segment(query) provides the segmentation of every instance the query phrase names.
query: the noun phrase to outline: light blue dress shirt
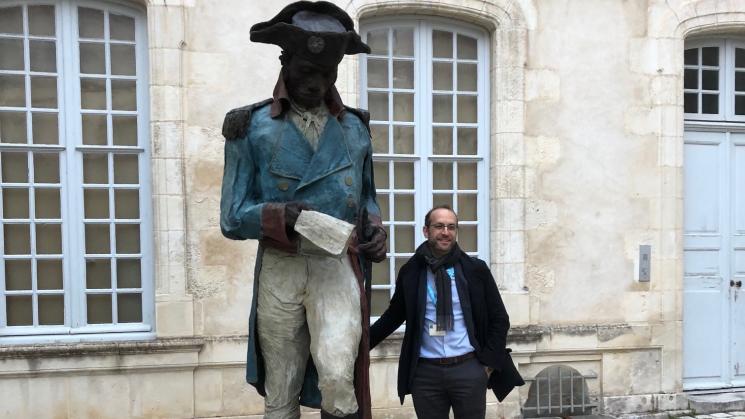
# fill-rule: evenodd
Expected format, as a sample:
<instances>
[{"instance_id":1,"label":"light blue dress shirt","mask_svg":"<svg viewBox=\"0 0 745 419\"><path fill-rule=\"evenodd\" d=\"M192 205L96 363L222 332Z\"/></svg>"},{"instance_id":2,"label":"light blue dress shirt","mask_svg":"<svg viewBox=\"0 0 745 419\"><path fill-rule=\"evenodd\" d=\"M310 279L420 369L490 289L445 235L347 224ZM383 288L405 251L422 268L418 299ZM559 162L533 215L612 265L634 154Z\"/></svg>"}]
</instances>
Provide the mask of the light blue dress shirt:
<instances>
[{"instance_id":1,"label":"light blue dress shirt","mask_svg":"<svg viewBox=\"0 0 745 419\"><path fill-rule=\"evenodd\" d=\"M444 358L458 356L474 351L474 347L470 343L458 292L455 277L455 269L452 267L446 270L450 278L453 312L453 329L446 332L445 336L431 336L429 332L431 325L436 324L436 289L434 281L434 275L430 269L427 269L427 291L425 317L422 335L422 342L419 356L425 358Z\"/></svg>"}]
</instances>

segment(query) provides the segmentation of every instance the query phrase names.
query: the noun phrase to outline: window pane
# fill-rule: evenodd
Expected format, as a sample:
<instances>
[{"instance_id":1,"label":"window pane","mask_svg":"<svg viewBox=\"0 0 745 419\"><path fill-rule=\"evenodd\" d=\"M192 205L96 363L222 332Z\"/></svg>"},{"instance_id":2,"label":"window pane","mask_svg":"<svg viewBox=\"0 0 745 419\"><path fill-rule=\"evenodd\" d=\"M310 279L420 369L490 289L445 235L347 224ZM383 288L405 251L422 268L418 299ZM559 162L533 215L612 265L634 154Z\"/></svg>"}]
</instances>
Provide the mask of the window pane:
<instances>
[{"instance_id":1,"label":"window pane","mask_svg":"<svg viewBox=\"0 0 745 419\"><path fill-rule=\"evenodd\" d=\"M9 75L0 75L0 106L17 107L24 107L26 98L25 93L25 76Z\"/></svg>"},{"instance_id":2,"label":"window pane","mask_svg":"<svg viewBox=\"0 0 745 419\"><path fill-rule=\"evenodd\" d=\"M367 33L367 38L366 42L371 49L371 54L376 55L387 55L388 51L387 43L388 41L387 34L388 36L388 30L386 29L375 31L371 31Z\"/></svg>"},{"instance_id":3,"label":"window pane","mask_svg":"<svg viewBox=\"0 0 745 419\"><path fill-rule=\"evenodd\" d=\"M745 68L745 49L740 48L736 48L735 51L735 66L738 68Z\"/></svg>"},{"instance_id":4,"label":"window pane","mask_svg":"<svg viewBox=\"0 0 745 419\"><path fill-rule=\"evenodd\" d=\"M684 89L698 89L698 69L684 69Z\"/></svg>"},{"instance_id":5,"label":"window pane","mask_svg":"<svg viewBox=\"0 0 745 419\"><path fill-rule=\"evenodd\" d=\"M373 153L389 153L388 134L388 125L371 124L371 135L372 139Z\"/></svg>"},{"instance_id":6,"label":"window pane","mask_svg":"<svg viewBox=\"0 0 745 419\"><path fill-rule=\"evenodd\" d=\"M452 122L453 115L452 114L452 95L433 95L433 118L434 122Z\"/></svg>"},{"instance_id":7,"label":"window pane","mask_svg":"<svg viewBox=\"0 0 745 419\"><path fill-rule=\"evenodd\" d=\"M413 226L395 226L395 252L400 253L412 253L416 250L415 241L415 230Z\"/></svg>"},{"instance_id":8,"label":"window pane","mask_svg":"<svg viewBox=\"0 0 745 419\"><path fill-rule=\"evenodd\" d=\"M94 109L101 110L106 109L106 84L105 80L97 79L81 78L81 107L84 109Z\"/></svg>"},{"instance_id":9,"label":"window pane","mask_svg":"<svg viewBox=\"0 0 745 419\"><path fill-rule=\"evenodd\" d=\"M698 98L698 94L694 93L684 93L684 113L698 113L698 104L697 102Z\"/></svg>"},{"instance_id":10,"label":"window pane","mask_svg":"<svg viewBox=\"0 0 745 419\"><path fill-rule=\"evenodd\" d=\"M111 295L107 294L102 295L87 295L87 323L89 324L112 323L112 308Z\"/></svg>"},{"instance_id":11,"label":"window pane","mask_svg":"<svg viewBox=\"0 0 745 419\"><path fill-rule=\"evenodd\" d=\"M117 284L118 288L141 288L141 280L140 259L119 259L116 261L117 267Z\"/></svg>"},{"instance_id":12,"label":"window pane","mask_svg":"<svg viewBox=\"0 0 745 419\"><path fill-rule=\"evenodd\" d=\"M41 108L57 108L57 86L56 77L31 77L31 101L32 107Z\"/></svg>"},{"instance_id":13,"label":"window pane","mask_svg":"<svg viewBox=\"0 0 745 419\"><path fill-rule=\"evenodd\" d=\"M37 283L38 289L49 290L59 290L63 289L63 285L62 260L46 260L37 260Z\"/></svg>"},{"instance_id":14,"label":"window pane","mask_svg":"<svg viewBox=\"0 0 745 419\"><path fill-rule=\"evenodd\" d=\"M453 202L453 195L451 194L433 194L433 207L436 206L447 205L453 207L454 207Z\"/></svg>"},{"instance_id":15,"label":"window pane","mask_svg":"<svg viewBox=\"0 0 745 419\"><path fill-rule=\"evenodd\" d=\"M59 144L58 121L58 115L55 113L46 113L32 112L32 139L34 144Z\"/></svg>"},{"instance_id":16,"label":"window pane","mask_svg":"<svg viewBox=\"0 0 745 419\"><path fill-rule=\"evenodd\" d=\"M36 224L36 252L39 254L61 254L62 252L61 226L53 224Z\"/></svg>"},{"instance_id":17,"label":"window pane","mask_svg":"<svg viewBox=\"0 0 745 419\"><path fill-rule=\"evenodd\" d=\"M439 31L435 30L432 35L433 39L433 56L437 58L453 58L453 43L452 39L453 37L451 32Z\"/></svg>"},{"instance_id":18,"label":"window pane","mask_svg":"<svg viewBox=\"0 0 745 419\"><path fill-rule=\"evenodd\" d=\"M397 57L410 57L414 55L413 50L413 30L410 28L397 28L393 30L393 55Z\"/></svg>"},{"instance_id":19,"label":"window pane","mask_svg":"<svg viewBox=\"0 0 745 419\"><path fill-rule=\"evenodd\" d=\"M56 72L56 51L55 42L43 41L29 41L30 65L31 71L46 72Z\"/></svg>"},{"instance_id":20,"label":"window pane","mask_svg":"<svg viewBox=\"0 0 745 419\"><path fill-rule=\"evenodd\" d=\"M381 162L377 161L373 163L374 173L374 178L375 184L377 189L389 189L388 162Z\"/></svg>"},{"instance_id":21,"label":"window pane","mask_svg":"<svg viewBox=\"0 0 745 419\"><path fill-rule=\"evenodd\" d=\"M103 43L92 43L82 42L79 44L80 62L80 72L88 74L106 74L105 63L105 48Z\"/></svg>"},{"instance_id":22,"label":"window pane","mask_svg":"<svg viewBox=\"0 0 745 419\"><path fill-rule=\"evenodd\" d=\"M381 216L383 220L389 220L390 218L389 196L386 192L386 194L378 194L376 198L380 208L381 212Z\"/></svg>"},{"instance_id":23,"label":"window pane","mask_svg":"<svg viewBox=\"0 0 745 419\"><path fill-rule=\"evenodd\" d=\"M394 120L398 121L413 122L414 118L414 94L395 93L393 94L394 106Z\"/></svg>"},{"instance_id":24,"label":"window pane","mask_svg":"<svg viewBox=\"0 0 745 419\"><path fill-rule=\"evenodd\" d=\"M23 26L22 11L21 7L6 7L4 8L0 8L0 33L23 34Z\"/></svg>"},{"instance_id":25,"label":"window pane","mask_svg":"<svg viewBox=\"0 0 745 419\"><path fill-rule=\"evenodd\" d=\"M113 141L114 145L123 146L138 146L137 131L137 118L133 116L112 116L113 128Z\"/></svg>"},{"instance_id":26,"label":"window pane","mask_svg":"<svg viewBox=\"0 0 745 419\"><path fill-rule=\"evenodd\" d=\"M477 68L476 64L457 64L458 90L460 91L477 91Z\"/></svg>"},{"instance_id":27,"label":"window pane","mask_svg":"<svg viewBox=\"0 0 745 419\"><path fill-rule=\"evenodd\" d=\"M59 183L59 155L50 153L37 153L33 153L34 169L34 181L37 183Z\"/></svg>"},{"instance_id":28,"label":"window pane","mask_svg":"<svg viewBox=\"0 0 745 419\"><path fill-rule=\"evenodd\" d=\"M684 55L684 64L687 65L697 65L698 63L698 50L697 48L693 48L691 49L686 49Z\"/></svg>"},{"instance_id":29,"label":"window pane","mask_svg":"<svg viewBox=\"0 0 745 419\"><path fill-rule=\"evenodd\" d=\"M463 123L477 123L477 97L473 96L457 95L457 107L458 113L457 118L458 122Z\"/></svg>"},{"instance_id":30,"label":"window pane","mask_svg":"<svg viewBox=\"0 0 745 419\"><path fill-rule=\"evenodd\" d=\"M26 120L26 114L23 112L0 112L0 142L7 143L27 143Z\"/></svg>"},{"instance_id":31,"label":"window pane","mask_svg":"<svg viewBox=\"0 0 745 419\"><path fill-rule=\"evenodd\" d=\"M40 295L38 298L39 322L40 325L60 325L64 324L64 295Z\"/></svg>"},{"instance_id":32,"label":"window pane","mask_svg":"<svg viewBox=\"0 0 745 419\"><path fill-rule=\"evenodd\" d=\"M118 294L117 309L118 307L118 322L121 323L142 322L142 299L141 294Z\"/></svg>"},{"instance_id":33,"label":"window pane","mask_svg":"<svg viewBox=\"0 0 745 419\"><path fill-rule=\"evenodd\" d=\"M384 59L368 59L367 64L367 69L368 87L377 88L388 88L388 61Z\"/></svg>"},{"instance_id":34,"label":"window pane","mask_svg":"<svg viewBox=\"0 0 745 419\"><path fill-rule=\"evenodd\" d=\"M29 31L30 35L41 36L55 36L55 20L54 7L43 5L41 6L28 6L29 26Z\"/></svg>"},{"instance_id":35,"label":"window pane","mask_svg":"<svg viewBox=\"0 0 745 419\"><path fill-rule=\"evenodd\" d=\"M745 96L741 95L737 95L736 97L735 95L735 114L738 115L745 115Z\"/></svg>"},{"instance_id":36,"label":"window pane","mask_svg":"<svg viewBox=\"0 0 745 419\"><path fill-rule=\"evenodd\" d=\"M127 110L132 111L137 110L136 99L136 82L128 80L111 80L112 98L112 109L117 110Z\"/></svg>"},{"instance_id":37,"label":"window pane","mask_svg":"<svg viewBox=\"0 0 745 419\"><path fill-rule=\"evenodd\" d=\"M107 118L105 115L83 114L82 117L82 128L83 134L82 136L83 144L90 145L107 145Z\"/></svg>"},{"instance_id":38,"label":"window pane","mask_svg":"<svg viewBox=\"0 0 745 419\"><path fill-rule=\"evenodd\" d=\"M86 8L78 8L78 18L79 36L82 38L103 38L104 35L103 11Z\"/></svg>"},{"instance_id":39,"label":"window pane","mask_svg":"<svg viewBox=\"0 0 745 419\"><path fill-rule=\"evenodd\" d=\"M745 72L736 72L735 75L735 90L739 92L745 92Z\"/></svg>"},{"instance_id":40,"label":"window pane","mask_svg":"<svg viewBox=\"0 0 745 419\"><path fill-rule=\"evenodd\" d=\"M133 76L136 74L136 70L135 47L132 45L110 45L111 63L111 74L118 75L128 75Z\"/></svg>"},{"instance_id":41,"label":"window pane","mask_svg":"<svg viewBox=\"0 0 745 419\"><path fill-rule=\"evenodd\" d=\"M32 286L31 265L31 260L5 260L5 290L31 290Z\"/></svg>"},{"instance_id":42,"label":"window pane","mask_svg":"<svg viewBox=\"0 0 745 419\"><path fill-rule=\"evenodd\" d=\"M473 252L477 251L477 230L476 226L470 225L460 225L458 234L457 239L459 245L463 251L468 252Z\"/></svg>"},{"instance_id":43,"label":"window pane","mask_svg":"<svg viewBox=\"0 0 745 419\"><path fill-rule=\"evenodd\" d=\"M108 189L84 189L84 216L88 219L109 219L109 196Z\"/></svg>"},{"instance_id":44,"label":"window pane","mask_svg":"<svg viewBox=\"0 0 745 419\"><path fill-rule=\"evenodd\" d=\"M718 114L718 94L702 94L702 113L707 114Z\"/></svg>"},{"instance_id":45,"label":"window pane","mask_svg":"<svg viewBox=\"0 0 745 419\"><path fill-rule=\"evenodd\" d=\"M394 194L395 203L394 201L395 209L394 220L399 221L414 221L415 214L414 201L414 196L406 194Z\"/></svg>"},{"instance_id":46,"label":"window pane","mask_svg":"<svg viewBox=\"0 0 745 419\"><path fill-rule=\"evenodd\" d=\"M458 190L477 190L477 163L458 163Z\"/></svg>"},{"instance_id":47,"label":"window pane","mask_svg":"<svg viewBox=\"0 0 745 419\"><path fill-rule=\"evenodd\" d=\"M114 183L119 184L138 184L138 155L114 155Z\"/></svg>"},{"instance_id":48,"label":"window pane","mask_svg":"<svg viewBox=\"0 0 745 419\"><path fill-rule=\"evenodd\" d=\"M414 163L410 162L394 162L394 189L414 189Z\"/></svg>"},{"instance_id":49,"label":"window pane","mask_svg":"<svg viewBox=\"0 0 745 419\"><path fill-rule=\"evenodd\" d=\"M452 67L452 63L433 62L433 90L452 90L452 82L453 78Z\"/></svg>"},{"instance_id":50,"label":"window pane","mask_svg":"<svg viewBox=\"0 0 745 419\"><path fill-rule=\"evenodd\" d=\"M464 35L458 34L457 37L457 48L458 52L457 55L459 59L477 59L477 39L469 37Z\"/></svg>"},{"instance_id":51,"label":"window pane","mask_svg":"<svg viewBox=\"0 0 745 419\"><path fill-rule=\"evenodd\" d=\"M29 190L24 188L5 188L2 190L3 200L3 217L6 219L29 219Z\"/></svg>"},{"instance_id":52,"label":"window pane","mask_svg":"<svg viewBox=\"0 0 745 419\"><path fill-rule=\"evenodd\" d=\"M135 219L139 218L139 191L135 189L117 189L115 192L115 217L118 219Z\"/></svg>"},{"instance_id":53,"label":"window pane","mask_svg":"<svg viewBox=\"0 0 745 419\"><path fill-rule=\"evenodd\" d=\"M703 47L702 50L702 65L709 66L719 66L719 47Z\"/></svg>"},{"instance_id":54,"label":"window pane","mask_svg":"<svg viewBox=\"0 0 745 419\"><path fill-rule=\"evenodd\" d=\"M371 299L371 316L380 316L388 308L390 301L390 294L387 289L379 290L381 289L372 290Z\"/></svg>"},{"instance_id":55,"label":"window pane","mask_svg":"<svg viewBox=\"0 0 745 419\"><path fill-rule=\"evenodd\" d=\"M91 289L111 289L111 269L110 260L106 259L90 259L86 261L86 288Z\"/></svg>"},{"instance_id":56,"label":"window pane","mask_svg":"<svg viewBox=\"0 0 745 419\"><path fill-rule=\"evenodd\" d=\"M369 93L368 98L369 106L369 110L371 114L371 119L376 120L383 121L388 120L388 93Z\"/></svg>"},{"instance_id":57,"label":"window pane","mask_svg":"<svg viewBox=\"0 0 745 419\"><path fill-rule=\"evenodd\" d=\"M140 252L140 229L138 224L116 224L116 254L135 254Z\"/></svg>"},{"instance_id":58,"label":"window pane","mask_svg":"<svg viewBox=\"0 0 745 419\"><path fill-rule=\"evenodd\" d=\"M24 183L28 181L28 171L27 152L2 152L0 155L0 165L2 165L2 181L8 183Z\"/></svg>"},{"instance_id":59,"label":"window pane","mask_svg":"<svg viewBox=\"0 0 745 419\"><path fill-rule=\"evenodd\" d=\"M24 70L24 61L23 40L19 39L0 39L0 70ZM4 11L5 9L0 9L0 16ZM0 32L4 32L4 29L0 29Z\"/></svg>"},{"instance_id":60,"label":"window pane","mask_svg":"<svg viewBox=\"0 0 745 419\"><path fill-rule=\"evenodd\" d=\"M477 195L473 194L461 194L457 196L458 202L458 219L461 221L477 221Z\"/></svg>"},{"instance_id":61,"label":"window pane","mask_svg":"<svg viewBox=\"0 0 745 419\"><path fill-rule=\"evenodd\" d=\"M4 244L5 254L10 255L30 255L30 228L28 224L6 224L3 226L4 230Z\"/></svg>"},{"instance_id":62,"label":"window pane","mask_svg":"<svg viewBox=\"0 0 745 419\"><path fill-rule=\"evenodd\" d=\"M87 254L109 254L110 252L109 224L85 224L85 248Z\"/></svg>"},{"instance_id":63,"label":"window pane","mask_svg":"<svg viewBox=\"0 0 745 419\"><path fill-rule=\"evenodd\" d=\"M35 215L37 219L61 219L61 212L60 193L59 189L43 188L36 188L34 192L35 198Z\"/></svg>"},{"instance_id":64,"label":"window pane","mask_svg":"<svg viewBox=\"0 0 745 419\"><path fill-rule=\"evenodd\" d=\"M32 297L30 296L6 296L7 322L7 326L27 326L33 324Z\"/></svg>"},{"instance_id":65,"label":"window pane","mask_svg":"<svg viewBox=\"0 0 745 419\"><path fill-rule=\"evenodd\" d=\"M453 151L453 146L452 127L433 127L433 153L436 155L451 155Z\"/></svg>"},{"instance_id":66,"label":"window pane","mask_svg":"<svg viewBox=\"0 0 745 419\"><path fill-rule=\"evenodd\" d=\"M478 151L477 132L477 128L457 128L458 138L458 155L476 155Z\"/></svg>"},{"instance_id":67,"label":"window pane","mask_svg":"<svg viewBox=\"0 0 745 419\"><path fill-rule=\"evenodd\" d=\"M121 15L112 14L109 16L110 32L110 38L116 40L122 40L135 41L135 28L134 19L130 17Z\"/></svg>"},{"instance_id":68,"label":"window pane","mask_svg":"<svg viewBox=\"0 0 745 419\"><path fill-rule=\"evenodd\" d=\"M372 285L387 285L390 283L389 272L389 260L385 260L379 263L372 263Z\"/></svg>"},{"instance_id":69,"label":"window pane","mask_svg":"<svg viewBox=\"0 0 745 419\"><path fill-rule=\"evenodd\" d=\"M702 90L718 90L719 86L718 77L718 70L702 70Z\"/></svg>"},{"instance_id":70,"label":"window pane","mask_svg":"<svg viewBox=\"0 0 745 419\"><path fill-rule=\"evenodd\" d=\"M103 184L108 183L108 156L105 154L92 153L83 155L83 166L84 182L94 184Z\"/></svg>"},{"instance_id":71,"label":"window pane","mask_svg":"<svg viewBox=\"0 0 745 419\"><path fill-rule=\"evenodd\" d=\"M446 190L453 189L453 172L452 163L435 162L433 165L433 189L440 190Z\"/></svg>"},{"instance_id":72,"label":"window pane","mask_svg":"<svg viewBox=\"0 0 745 419\"><path fill-rule=\"evenodd\" d=\"M414 61L403 61L393 60L393 88L414 89Z\"/></svg>"},{"instance_id":73,"label":"window pane","mask_svg":"<svg viewBox=\"0 0 745 419\"><path fill-rule=\"evenodd\" d=\"M399 154L414 154L414 126L394 126L394 134L393 138L394 144L394 153Z\"/></svg>"}]
</instances>

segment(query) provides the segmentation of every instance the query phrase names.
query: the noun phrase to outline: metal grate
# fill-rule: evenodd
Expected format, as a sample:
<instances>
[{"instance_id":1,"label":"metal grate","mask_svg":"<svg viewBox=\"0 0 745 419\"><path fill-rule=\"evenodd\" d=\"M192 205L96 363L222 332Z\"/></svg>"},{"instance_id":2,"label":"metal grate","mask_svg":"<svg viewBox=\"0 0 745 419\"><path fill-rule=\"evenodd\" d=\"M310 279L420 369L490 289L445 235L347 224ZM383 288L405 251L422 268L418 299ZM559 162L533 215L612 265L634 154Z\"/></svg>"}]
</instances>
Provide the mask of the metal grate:
<instances>
[{"instance_id":1,"label":"metal grate","mask_svg":"<svg viewBox=\"0 0 745 419\"><path fill-rule=\"evenodd\" d=\"M583 415L592 413L596 406L591 400L589 396L586 382L586 378L594 378L584 376L574 369L563 365L554 365L544 369L533 379L529 389L528 398L523 408L523 417L530 418L548 416L554 416Z\"/></svg>"}]
</instances>

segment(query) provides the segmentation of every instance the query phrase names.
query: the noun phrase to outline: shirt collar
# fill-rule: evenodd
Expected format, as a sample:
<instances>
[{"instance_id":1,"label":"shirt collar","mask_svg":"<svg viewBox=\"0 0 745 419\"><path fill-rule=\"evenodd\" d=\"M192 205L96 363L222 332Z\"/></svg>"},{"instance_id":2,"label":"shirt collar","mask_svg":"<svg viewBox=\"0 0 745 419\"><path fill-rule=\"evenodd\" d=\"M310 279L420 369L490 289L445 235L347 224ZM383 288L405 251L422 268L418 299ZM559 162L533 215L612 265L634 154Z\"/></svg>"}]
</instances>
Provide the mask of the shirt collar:
<instances>
[{"instance_id":1,"label":"shirt collar","mask_svg":"<svg viewBox=\"0 0 745 419\"><path fill-rule=\"evenodd\" d=\"M281 70L279 77L273 92L273 102L271 105L270 114L273 119L278 117L291 106L289 94L283 79L283 74ZM333 84L325 96L324 101L330 114L339 119L342 117L345 110L345 107L335 86Z\"/></svg>"}]
</instances>

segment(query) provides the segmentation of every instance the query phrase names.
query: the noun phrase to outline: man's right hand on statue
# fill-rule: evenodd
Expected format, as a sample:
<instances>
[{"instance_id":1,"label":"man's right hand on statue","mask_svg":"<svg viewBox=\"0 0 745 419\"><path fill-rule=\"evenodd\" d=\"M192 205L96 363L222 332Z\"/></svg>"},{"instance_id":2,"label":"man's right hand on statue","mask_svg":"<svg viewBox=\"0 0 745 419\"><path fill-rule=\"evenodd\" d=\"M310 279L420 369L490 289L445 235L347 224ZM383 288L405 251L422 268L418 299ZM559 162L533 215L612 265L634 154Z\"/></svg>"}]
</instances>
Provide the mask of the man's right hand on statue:
<instances>
[{"instance_id":1,"label":"man's right hand on statue","mask_svg":"<svg viewBox=\"0 0 745 419\"><path fill-rule=\"evenodd\" d=\"M311 210L312 208L308 205L302 202L291 201L285 204L285 226L289 235L294 230L294 226L299 216L301 211L306 210Z\"/></svg>"}]
</instances>

